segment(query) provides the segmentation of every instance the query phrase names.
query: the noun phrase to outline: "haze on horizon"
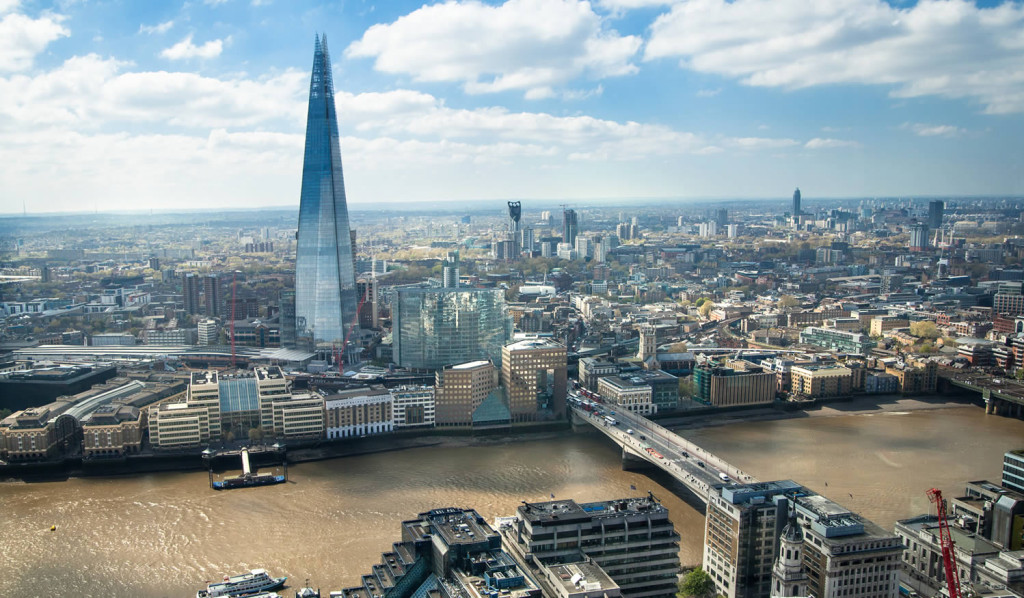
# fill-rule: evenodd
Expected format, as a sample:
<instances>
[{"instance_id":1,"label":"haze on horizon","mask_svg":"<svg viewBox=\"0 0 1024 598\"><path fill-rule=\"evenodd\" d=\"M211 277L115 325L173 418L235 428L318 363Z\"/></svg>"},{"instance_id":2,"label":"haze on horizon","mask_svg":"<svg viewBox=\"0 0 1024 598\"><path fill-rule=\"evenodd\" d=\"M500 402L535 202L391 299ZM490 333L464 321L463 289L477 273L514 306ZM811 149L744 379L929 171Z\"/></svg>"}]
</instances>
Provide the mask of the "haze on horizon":
<instances>
[{"instance_id":1,"label":"haze on horizon","mask_svg":"<svg viewBox=\"0 0 1024 598\"><path fill-rule=\"evenodd\" d=\"M320 4L263 0L207 0L191 3L130 3L126 5L0 0L0 213L91 212L297 206L313 32L326 32L332 52L348 199L354 209L413 200L427 205L469 200L605 201L609 198L786 198L798 184L810 198L1024 195L1024 80L1018 76L1023 59L1024 4L1013 2L839 0L823 4L791 0L526 0Z\"/></svg>"}]
</instances>

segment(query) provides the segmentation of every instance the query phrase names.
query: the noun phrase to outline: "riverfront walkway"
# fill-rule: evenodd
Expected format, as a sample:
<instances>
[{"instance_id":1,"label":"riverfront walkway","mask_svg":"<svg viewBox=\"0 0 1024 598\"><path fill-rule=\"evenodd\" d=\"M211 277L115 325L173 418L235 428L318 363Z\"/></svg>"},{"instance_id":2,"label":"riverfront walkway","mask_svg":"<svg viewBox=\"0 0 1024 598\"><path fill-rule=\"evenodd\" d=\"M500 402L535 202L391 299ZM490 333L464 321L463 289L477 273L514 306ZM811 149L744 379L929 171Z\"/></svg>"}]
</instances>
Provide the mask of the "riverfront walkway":
<instances>
[{"instance_id":1,"label":"riverfront walkway","mask_svg":"<svg viewBox=\"0 0 1024 598\"><path fill-rule=\"evenodd\" d=\"M644 417L614 405L602 404L601 409L605 415L598 415L573 405L574 422L589 424L622 447L624 464L640 461L653 465L671 475L690 490L698 498L706 504L710 490L733 481L748 483L758 482L755 478L710 452L656 423ZM616 425L610 425L605 417L611 417L618 421ZM722 478L723 473L729 480Z\"/></svg>"}]
</instances>

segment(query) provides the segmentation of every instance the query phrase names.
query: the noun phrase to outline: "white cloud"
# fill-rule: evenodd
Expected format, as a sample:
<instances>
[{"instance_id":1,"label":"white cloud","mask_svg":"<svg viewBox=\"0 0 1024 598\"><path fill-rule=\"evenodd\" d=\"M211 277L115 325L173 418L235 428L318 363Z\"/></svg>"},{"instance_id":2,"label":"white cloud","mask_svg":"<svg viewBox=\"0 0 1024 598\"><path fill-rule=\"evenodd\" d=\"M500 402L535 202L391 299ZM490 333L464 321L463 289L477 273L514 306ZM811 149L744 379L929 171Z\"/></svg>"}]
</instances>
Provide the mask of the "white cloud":
<instances>
[{"instance_id":1,"label":"white cloud","mask_svg":"<svg viewBox=\"0 0 1024 598\"><path fill-rule=\"evenodd\" d=\"M186 72L132 71L133 64L92 54L72 58L46 73L0 76L0 162L8 165L0 179L0 212L21 197L63 197L59 189L74 188L77 193L64 204L55 199L46 208L73 210L95 203L110 210L127 205L201 207L257 198L264 204L294 204L301 162L308 73L291 70L254 79L243 76L216 78ZM435 180L437 192L480 198L480 188L501 189L493 193L528 196L539 189L537 179L520 177L524 168L537 173L567 169L589 181L601 194L636 188L620 179L636 180L636 171L660 160L732 151L744 155L800 145L792 139L708 137L658 124L608 120L585 115L562 116L541 112L514 112L503 107L453 108L433 95L401 88L393 91L336 95L350 195L374 202L374 192L386 193L388 198L422 197L423 180ZM561 189L566 183L553 177L548 184Z\"/></svg>"},{"instance_id":2,"label":"white cloud","mask_svg":"<svg viewBox=\"0 0 1024 598\"><path fill-rule=\"evenodd\" d=\"M800 145L799 141L787 138L742 137L725 140L725 144L743 150L756 150L779 149L787 148Z\"/></svg>"},{"instance_id":3,"label":"white cloud","mask_svg":"<svg viewBox=\"0 0 1024 598\"><path fill-rule=\"evenodd\" d=\"M604 28L602 18L594 12L588 2L577 0L510 0L499 6L489 6L475 0L449 2L425 6L388 24L374 25L346 49L346 56L375 58L375 69L386 73L411 75L417 82L461 82L466 92L475 94L520 90L533 99L556 96L555 89L578 77L597 79L634 73L638 69L631 61L642 43L638 36L624 36Z\"/></svg>"},{"instance_id":4,"label":"white cloud","mask_svg":"<svg viewBox=\"0 0 1024 598\"><path fill-rule=\"evenodd\" d=\"M203 0L203 3L209 6L211 6L215 7L228 2L230 0Z\"/></svg>"},{"instance_id":5,"label":"white cloud","mask_svg":"<svg viewBox=\"0 0 1024 598\"><path fill-rule=\"evenodd\" d=\"M667 6L672 4L674 0L598 0L597 4L602 7L610 10L617 11L642 8L657 7Z\"/></svg>"},{"instance_id":6,"label":"white cloud","mask_svg":"<svg viewBox=\"0 0 1024 598\"><path fill-rule=\"evenodd\" d=\"M289 71L259 79L232 78L220 79L182 72L124 72L129 63L89 55L72 58L56 69L33 77L18 75L0 79L0 131L12 128L62 126L76 130L91 130L128 123L150 123L176 127L232 127L262 125L279 120L300 128L305 112L304 98L309 75L296 71Z\"/></svg>"},{"instance_id":7,"label":"white cloud","mask_svg":"<svg viewBox=\"0 0 1024 598\"><path fill-rule=\"evenodd\" d=\"M955 137L966 133L966 130L952 125L939 125L920 123L904 123L900 128L911 131L918 136L927 137Z\"/></svg>"},{"instance_id":8,"label":"white cloud","mask_svg":"<svg viewBox=\"0 0 1024 598\"><path fill-rule=\"evenodd\" d=\"M165 33L173 27L175 21L171 20L151 26L145 25L144 24L140 25L139 33L154 34L161 34Z\"/></svg>"},{"instance_id":9,"label":"white cloud","mask_svg":"<svg viewBox=\"0 0 1024 598\"><path fill-rule=\"evenodd\" d=\"M230 36L224 40L218 39L209 41L199 46L192 43L192 35L189 35L180 42L170 47L163 50L160 55L165 58L172 60L199 58L207 59L217 57L222 53L225 43L230 43Z\"/></svg>"},{"instance_id":10,"label":"white cloud","mask_svg":"<svg viewBox=\"0 0 1024 598\"><path fill-rule=\"evenodd\" d=\"M808 149L825 149L851 147L860 147L860 143L855 141L830 138L813 138L805 143L804 147Z\"/></svg>"},{"instance_id":11,"label":"white cloud","mask_svg":"<svg viewBox=\"0 0 1024 598\"><path fill-rule=\"evenodd\" d=\"M0 72L24 71L32 67L35 56L44 50L50 42L70 35L70 31L60 23L65 19L59 15L48 14L35 19L18 13L8 13L0 21ZM17 7L17 3L8 3L2 7L11 10Z\"/></svg>"},{"instance_id":12,"label":"white cloud","mask_svg":"<svg viewBox=\"0 0 1024 598\"><path fill-rule=\"evenodd\" d=\"M20 0L0 0L0 15L8 13L13 11L20 6Z\"/></svg>"},{"instance_id":13,"label":"white cloud","mask_svg":"<svg viewBox=\"0 0 1024 598\"><path fill-rule=\"evenodd\" d=\"M735 78L748 85L795 88L829 84L889 84L895 97L934 95L951 98L965 98L980 103L988 113L1016 113L1024 110L1024 4L1007 2L993 8L981 8L966 0L923 0L908 8L895 7L881 0L831 0L822 3L803 0L692 0L677 4L654 22L644 55L647 60L669 57L679 58L683 68Z\"/></svg>"},{"instance_id":14,"label":"white cloud","mask_svg":"<svg viewBox=\"0 0 1024 598\"><path fill-rule=\"evenodd\" d=\"M701 89L697 91L695 95L700 98L707 98L714 97L720 94L722 90L721 88L717 88L713 89Z\"/></svg>"}]
</instances>

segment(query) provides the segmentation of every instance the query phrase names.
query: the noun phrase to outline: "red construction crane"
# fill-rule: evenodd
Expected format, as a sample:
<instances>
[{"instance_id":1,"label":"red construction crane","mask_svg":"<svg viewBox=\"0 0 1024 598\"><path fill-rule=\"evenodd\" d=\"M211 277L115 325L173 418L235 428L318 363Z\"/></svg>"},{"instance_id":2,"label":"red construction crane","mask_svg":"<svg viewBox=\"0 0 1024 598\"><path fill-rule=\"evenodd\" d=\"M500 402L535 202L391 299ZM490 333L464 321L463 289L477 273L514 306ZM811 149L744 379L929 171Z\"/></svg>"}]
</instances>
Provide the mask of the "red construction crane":
<instances>
[{"instance_id":1,"label":"red construction crane","mask_svg":"<svg viewBox=\"0 0 1024 598\"><path fill-rule=\"evenodd\" d=\"M946 505L940 490L933 488L927 492L930 501L936 504L939 527L939 535L946 581L950 598L961 598L961 588L955 559L954 544L949 529L946 513Z\"/></svg>"}]
</instances>

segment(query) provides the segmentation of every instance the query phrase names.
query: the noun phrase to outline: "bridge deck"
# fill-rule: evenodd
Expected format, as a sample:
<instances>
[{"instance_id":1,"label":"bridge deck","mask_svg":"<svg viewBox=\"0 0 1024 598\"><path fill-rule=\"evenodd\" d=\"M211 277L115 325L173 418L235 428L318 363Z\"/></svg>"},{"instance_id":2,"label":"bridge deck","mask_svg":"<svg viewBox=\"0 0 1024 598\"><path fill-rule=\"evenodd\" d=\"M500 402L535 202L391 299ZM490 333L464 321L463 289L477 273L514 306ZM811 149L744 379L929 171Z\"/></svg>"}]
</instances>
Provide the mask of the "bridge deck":
<instances>
[{"instance_id":1,"label":"bridge deck","mask_svg":"<svg viewBox=\"0 0 1024 598\"><path fill-rule=\"evenodd\" d=\"M621 446L627 453L651 463L671 475L706 503L709 490L728 482L720 477L724 473L731 480L746 483L757 483L757 479L685 438L644 417L612 405L603 405L602 410L607 415L601 416L574 406L573 410L579 419L593 426ZM606 416L617 420L617 426L607 423Z\"/></svg>"}]
</instances>

